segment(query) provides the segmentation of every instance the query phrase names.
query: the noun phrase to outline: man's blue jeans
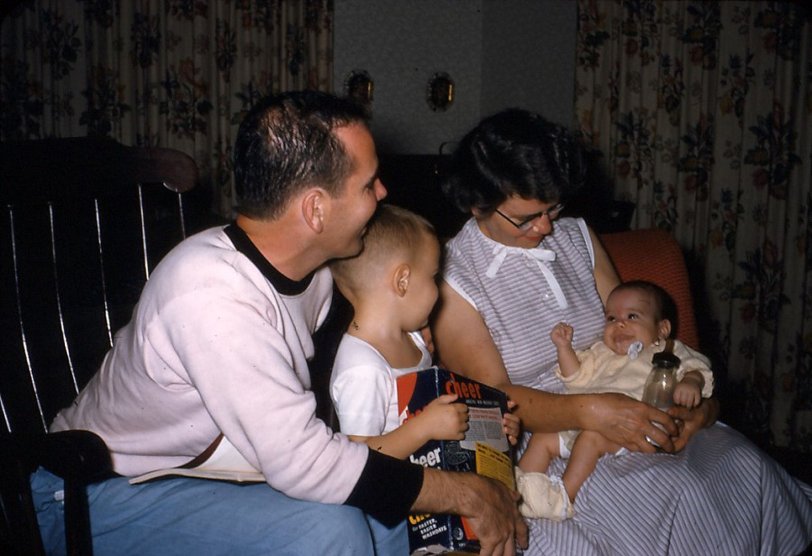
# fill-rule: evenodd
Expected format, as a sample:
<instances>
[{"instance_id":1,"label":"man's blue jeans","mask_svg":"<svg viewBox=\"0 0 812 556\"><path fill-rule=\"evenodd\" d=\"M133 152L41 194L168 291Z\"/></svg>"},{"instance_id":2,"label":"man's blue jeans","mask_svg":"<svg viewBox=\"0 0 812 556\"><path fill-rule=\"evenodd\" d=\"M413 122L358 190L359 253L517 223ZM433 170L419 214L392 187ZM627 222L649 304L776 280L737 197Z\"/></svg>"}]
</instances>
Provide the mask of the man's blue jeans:
<instances>
[{"instance_id":1,"label":"man's blue jeans","mask_svg":"<svg viewBox=\"0 0 812 556\"><path fill-rule=\"evenodd\" d=\"M126 478L114 478L88 487L94 553L98 555L236 555L375 554L382 556L409 554L405 523L390 529L352 507L303 501L290 498L264 484L241 484L197 479L173 478L130 486ZM50 554L65 554L64 527L64 508L61 500L62 480L40 468L31 478L33 497L46 550Z\"/></svg>"}]
</instances>

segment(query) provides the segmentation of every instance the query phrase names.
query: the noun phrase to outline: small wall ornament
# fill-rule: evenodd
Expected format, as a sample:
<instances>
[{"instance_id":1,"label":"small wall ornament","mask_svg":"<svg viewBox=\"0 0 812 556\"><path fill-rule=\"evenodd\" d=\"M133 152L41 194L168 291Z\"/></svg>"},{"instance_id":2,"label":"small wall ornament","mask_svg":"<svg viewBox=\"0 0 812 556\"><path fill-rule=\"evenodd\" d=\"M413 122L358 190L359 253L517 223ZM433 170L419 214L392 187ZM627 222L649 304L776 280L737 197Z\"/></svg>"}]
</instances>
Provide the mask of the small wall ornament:
<instances>
[{"instance_id":1,"label":"small wall ornament","mask_svg":"<svg viewBox=\"0 0 812 556\"><path fill-rule=\"evenodd\" d=\"M344 89L345 95L355 100L365 106L369 106L373 102L374 86L374 82L368 72L364 70L353 70L346 76L344 84Z\"/></svg>"},{"instance_id":2,"label":"small wall ornament","mask_svg":"<svg viewBox=\"0 0 812 556\"><path fill-rule=\"evenodd\" d=\"M444 111L448 109L454 101L455 95L455 86L454 82L448 74L444 72L436 72L429 80L427 90L427 101L430 108L434 111Z\"/></svg>"}]
</instances>

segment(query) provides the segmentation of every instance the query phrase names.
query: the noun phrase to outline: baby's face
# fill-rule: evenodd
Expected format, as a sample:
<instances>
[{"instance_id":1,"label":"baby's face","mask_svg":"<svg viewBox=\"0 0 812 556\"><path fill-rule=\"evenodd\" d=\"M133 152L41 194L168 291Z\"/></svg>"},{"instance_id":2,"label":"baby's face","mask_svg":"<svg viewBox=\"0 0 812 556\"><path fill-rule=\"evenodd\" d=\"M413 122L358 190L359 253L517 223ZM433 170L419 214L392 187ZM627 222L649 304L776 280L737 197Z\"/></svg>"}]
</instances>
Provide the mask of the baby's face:
<instances>
[{"instance_id":1,"label":"baby's face","mask_svg":"<svg viewBox=\"0 0 812 556\"><path fill-rule=\"evenodd\" d=\"M641 341L644 347L649 346L660 338L662 321L657 320L655 313L657 307L651 294L634 289L614 291L606 302L606 321L603 338L604 343L615 353L623 355L627 354L630 345L637 341Z\"/></svg>"}]
</instances>

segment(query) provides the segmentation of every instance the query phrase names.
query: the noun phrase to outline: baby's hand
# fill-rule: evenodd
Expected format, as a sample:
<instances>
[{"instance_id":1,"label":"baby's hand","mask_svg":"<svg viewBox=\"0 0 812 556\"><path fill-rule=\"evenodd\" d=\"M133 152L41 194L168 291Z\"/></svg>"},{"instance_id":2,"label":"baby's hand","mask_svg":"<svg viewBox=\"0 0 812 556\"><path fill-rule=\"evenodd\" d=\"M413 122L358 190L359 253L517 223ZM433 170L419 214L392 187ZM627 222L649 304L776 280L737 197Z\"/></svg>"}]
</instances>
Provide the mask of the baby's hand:
<instances>
[{"instance_id":1,"label":"baby's hand","mask_svg":"<svg viewBox=\"0 0 812 556\"><path fill-rule=\"evenodd\" d=\"M503 415L503 430L512 446L516 446L521 430L520 421L519 417L510 412L518 405L513 401L508 399L508 412Z\"/></svg>"},{"instance_id":2,"label":"baby's hand","mask_svg":"<svg viewBox=\"0 0 812 556\"><path fill-rule=\"evenodd\" d=\"M432 440L461 440L465 438L465 433L468 429L468 406L462 403L454 403L459 397L455 394L445 394L430 402L420 414Z\"/></svg>"},{"instance_id":3,"label":"baby's hand","mask_svg":"<svg viewBox=\"0 0 812 556\"><path fill-rule=\"evenodd\" d=\"M559 348L571 346L573 335L573 327L568 324L563 322L560 322L552 328L550 335L552 342Z\"/></svg>"},{"instance_id":4,"label":"baby's hand","mask_svg":"<svg viewBox=\"0 0 812 556\"><path fill-rule=\"evenodd\" d=\"M698 384L692 381L680 381L675 388L673 398L675 404L689 408L693 408L700 404L701 398L701 390Z\"/></svg>"}]
</instances>

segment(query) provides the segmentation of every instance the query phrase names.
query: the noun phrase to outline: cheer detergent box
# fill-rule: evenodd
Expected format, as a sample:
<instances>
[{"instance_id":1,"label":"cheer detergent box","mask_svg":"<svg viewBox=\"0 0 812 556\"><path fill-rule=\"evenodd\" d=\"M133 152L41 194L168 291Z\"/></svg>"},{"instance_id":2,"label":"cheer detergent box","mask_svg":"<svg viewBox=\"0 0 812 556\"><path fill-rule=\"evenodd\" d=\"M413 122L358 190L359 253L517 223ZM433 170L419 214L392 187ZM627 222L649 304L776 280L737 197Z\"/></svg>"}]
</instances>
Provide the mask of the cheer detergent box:
<instances>
[{"instance_id":1,"label":"cheer detergent box","mask_svg":"<svg viewBox=\"0 0 812 556\"><path fill-rule=\"evenodd\" d=\"M458 403L466 403L469 413L469 429L462 441L430 441L410 457L412 462L425 466L454 471L475 472L501 481L511 489L515 488L511 449L502 426L502 414L507 411L507 397L503 392L437 367L398 377L397 381L399 412L402 419L415 416L431 401L443 394L458 394ZM408 516L408 529L411 555L439 554L452 552L479 553L480 544L465 519L459 516L434 514Z\"/></svg>"}]
</instances>

